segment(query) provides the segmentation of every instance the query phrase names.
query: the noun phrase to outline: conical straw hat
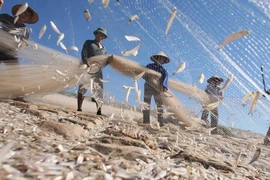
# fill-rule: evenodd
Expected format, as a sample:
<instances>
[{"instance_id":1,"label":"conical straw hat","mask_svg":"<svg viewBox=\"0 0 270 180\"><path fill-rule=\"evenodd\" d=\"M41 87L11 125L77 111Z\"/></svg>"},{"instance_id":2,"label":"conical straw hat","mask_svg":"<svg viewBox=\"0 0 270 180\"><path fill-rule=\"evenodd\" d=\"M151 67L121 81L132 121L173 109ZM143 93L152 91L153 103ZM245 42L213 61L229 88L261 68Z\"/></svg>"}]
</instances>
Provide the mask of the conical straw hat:
<instances>
[{"instance_id":1,"label":"conical straw hat","mask_svg":"<svg viewBox=\"0 0 270 180\"><path fill-rule=\"evenodd\" d=\"M157 61L158 58L156 57L161 56L166 58L165 61L159 63L164 64L171 62L170 61L170 60L166 54L162 51L158 53L150 57L150 58L153 62Z\"/></svg>"}]
</instances>

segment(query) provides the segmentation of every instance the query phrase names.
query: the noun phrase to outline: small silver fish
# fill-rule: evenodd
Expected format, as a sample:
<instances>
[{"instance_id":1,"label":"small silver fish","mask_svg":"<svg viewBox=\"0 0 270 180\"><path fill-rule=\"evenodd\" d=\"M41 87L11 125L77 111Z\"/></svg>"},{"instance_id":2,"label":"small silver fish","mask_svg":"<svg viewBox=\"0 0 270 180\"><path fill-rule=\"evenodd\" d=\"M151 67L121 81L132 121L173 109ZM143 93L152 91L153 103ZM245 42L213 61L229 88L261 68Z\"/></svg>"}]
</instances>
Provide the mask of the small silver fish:
<instances>
[{"instance_id":1,"label":"small silver fish","mask_svg":"<svg viewBox=\"0 0 270 180\"><path fill-rule=\"evenodd\" d=\"M186 62L182 62L178 67L173 73L172 75L174 75L178 73L179 73L184 70L186 66Z\"/></svg>"},{"instance_id":2,"label":"small silver fish","mask_svg":"<svg viewBox=\"0 0 270 180\"><path fill-rule=\"evenodd\" d=\"M122 55L125 56L130 56L131 55L136 56L138 53L138 51L140 47L142 44L137 45L135 48L131 49L133 50L121 52Z\"/></svg>"},{"instance_id":3,"label":"small silver fish","mask_svg":"<svg viewBox=\"0 0 270 180\"><path fill-rule=\"evenodd\" d=\"M14 24L16 24L17 20L18 22L19 16L16 16L14 20Z\"/></svg>"},{"instance_id":4,"label":"small silver fish","mask_svg":"<svg viewBox=\"0 0 270 180\"><path fill-rule=\"evenodd\" d=\"M61 33L57 27L54 23L55 22L50 21L51 26L54 31L58 34L60 35Z\"/></svg>"},{"instance_id":5,"label":"small silver fish","mask_svg":"<svg viewBox=\"0 0 270 180\"><path fill-rule=\"evenodd\" d=\"M208 111L215 109L217 106L218 108L218 106L220 103L220 101L216 101L216 102L209 104L204 108L208 110L210 110Z\"/></svg>"},{"instance_id":6,"label":"small silver fish","mask_svg":"<svg viewBox=\"0 0 270 180\"><path fill-rule=\"evenodd\" d=\"M134 36L131 36L125 35L125 38L129 41L142 41L140 39Z\"/></svg>"},{"instance_id":7,"label":"small silver fish","mask_svg":"<svg viewBox=\"0 0 270 180\"><path fill-rule=\"evenodd\" d=\"M255 92L255 94L251 102L250 109L249 113L247 114L253 114L254 109L256 105L261 93L259 92Z\"/></svg>"},{"instance_id":8,"label":"small silver fish","mask_svg":"<svg viewBox=\"0 0 270 180\"><path fill-rule=\"evenodd\" d=\"M225 38L222 43L218 46L217 50L221 49L223 47L227 44L230 43L230 42L245 36L249 35L251 32L250 30L244 30L237 32L230 35Z\"/></svg>"},{"instance_id":9,"label":"small silver fish","mask_svg":"<svg viewBox=\"0 0 270 180\"><path fill-rule=\"evenodd\" d=\"M176 12L176 8L175 6L170 17L168 21L165 33L165 37L167 35L170 28L172 24L173 20L175 17L177 10Z\"/></svg>"},{"instance_id":10,"label":"small silver fish","mask_svg":"<svg viewBox=\"0 0 270 180\"><path fill-rule=\"evenodd\" d=\"M66 51L67 54L68 52L66 46L61 42L59 43L62 49Z\"/></svg>"},{"instance_id":11,"label":"small silver fish","mask_svg":"<svg viewBox=\"0 0 270 180\"><path fill-rule=\"evenodd\" d=\"M220 90L221 91L223 91L229 86L233 79L233 74L230 74L229 78L227 79L224 85Z\"/></svg>"},{"instance_id":12,"label":"small silver fish","mask_svg":"<svg viewBox=\"0 0 270 180\"><path fill-rule=\"evenodd\" d=\"M48 41L51 37L51 34L48 35Z\"/></svg>"},{"instance_id":13,"label":"small silver fish","mask_svg":"<svg viewBox=\"0 0 270 180\"><path fill-rule=\"evenodd\" d=\"M65 35L63 34L65 33L62 33L58 36L57 45L59 45L59 43L63 40Z\"/></svg>"},{"instance_id":14,"label":"small silver fish","mask_svg":"<svg viewBox=\"0 0 270 180\"><path fill-rule=\"evenodd\" d=\"M261 154L261 148L257 148L257 149L252 158L248 164L251 164L257 160Z\"/></svg>"},{"instance_id":15,"label":"small silver fish","mask_svg":"<svg viewBox=\"0 0 270 180\"><path fill-rule=\"evenodd\" d=\"M134 87L126 86L124 86L122 87L126 89L125 99L126 103L128 103L128 99L130 94L131 89L134 89Z\"/></svg>"},{"instance_id":16,"label":"small silver fish","mask_svg":"<svg viewBox=\"0 0 270 180\"><path fill-rule=\"evenodd\" d=\"M78 52L79 51L77 47L75 46L71 46L66 49L68 50L74 50Z\"/></svg>"},{"instance_id":17,"label":"small silver fish","mask_svg":"<svg viewBox=\"0 0 270 180\"><path fill-rule=\"evenodd\" d=\"M111 121L114 117L114 113L113 113L108 117L108 121Z\"/></svg>"},{"instance_id":18,"label":"small silver fish","mask_svg":"<svg viewBox=\"0 0 270 180\"><path fill-rule=\"evenodd\" d=\"M202 84L204 81L205 76L203 75L205 74L201 73L198 79L198 82Z\"/></svg>"},{"instance_id":19,"label":"small silver fish","mask_svg":"<svg viewBox=\"0 0 270 180\"><path fill-rule=\"evenodd\" d=\"M251 93L247 93L242 100L242 105L245 105L245 103L247 100L248 99L251 97L254 97L255 93L256 92L249 92Z\"/></svg>"},{"instance_id":20,"label":"small silver fish","mask_svg":"<svg viewBox=\"0 0 270 180\"><path fill-rule=\"evenodd\" d=\"M86 21L90 21L91 17L91 16L88 9L87 8L84 12L84 16L86 20Z\"/></svg>"},{"instance_id":21,"label":"small silver fish","mask_svg":"<svg viewBox=\"0 0 270 180\"><path fill-rule=\"evenodd\" d=\"M44 24L42 28L40 30L39 35L39 39L41 39L41 38L44 34L47 28L48 27Z\"/></svg>"},{"instance_id":22,"label":"small silver fish","mask_svg":"<svg viewBox=\"0 0 270 180\"><path fill-rule=\"evenodd\" d=\"M134 21L135 20L139 20L139 16L137 15L133 15L129 20L128 22L130 23Z\"/></svg>"},{"instance_id":23,"label":"small silver fish","mask_svg":"<svg viewBox=\"0 0 270 180\"><path fill-rule=\"evenodd\" d=\"M102 3L103 7L106 7L104 8L108 7L109 3L109 0L102 0Z\"/></svg>"},{"instance_id":24,"label":"small silver fish","mask_svg":"<svg viewBox=\"0 0 270 180\"><path fill-rule=\"evenodd\" d=\"M236 157L235 166L237 167L239 163L240 158L242 154L242 150L240 150Z\"/></svg>"},{"instance_id":25,"label":"small silver fish","mask_svg":"<svg viewBox=\"0 0 270 180\"><path fill-rule=\"evenodd\" d=\"M27 2L25 3L19 8L15 14L15 16L18 16L27 10L28 6L28 3Z\"/></svg>"}]
</instances>

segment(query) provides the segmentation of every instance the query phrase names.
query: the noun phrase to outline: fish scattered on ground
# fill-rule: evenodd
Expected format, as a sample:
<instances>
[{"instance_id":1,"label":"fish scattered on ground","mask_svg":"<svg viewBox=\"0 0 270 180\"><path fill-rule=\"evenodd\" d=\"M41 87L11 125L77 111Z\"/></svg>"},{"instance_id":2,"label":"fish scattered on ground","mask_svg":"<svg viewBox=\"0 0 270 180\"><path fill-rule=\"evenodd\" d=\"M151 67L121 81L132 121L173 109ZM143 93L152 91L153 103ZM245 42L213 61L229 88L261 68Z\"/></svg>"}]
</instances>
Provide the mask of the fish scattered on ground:
<instances>
[{"instance_id":1,"label":"fish scattered on ground","mask_svg":"<svg viewBox=\"0 0 270 180\"><path fill-rule=\"evenodd\" d=\"M260 157L261 153L261 148L257 148L255 153L254 154L252 158L249 162L248 164L252 164L254 162Z\"/></svg>"}]
</instances>

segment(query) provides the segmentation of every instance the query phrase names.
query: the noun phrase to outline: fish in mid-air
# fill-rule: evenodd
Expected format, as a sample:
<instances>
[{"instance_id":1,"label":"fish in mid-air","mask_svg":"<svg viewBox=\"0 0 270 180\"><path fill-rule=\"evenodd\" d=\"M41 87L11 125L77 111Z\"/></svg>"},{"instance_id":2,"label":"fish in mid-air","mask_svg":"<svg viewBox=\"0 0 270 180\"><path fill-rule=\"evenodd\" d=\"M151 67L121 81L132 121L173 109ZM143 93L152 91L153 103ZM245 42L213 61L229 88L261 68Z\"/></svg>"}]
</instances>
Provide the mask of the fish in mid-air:
<instances>
[{"instance_id":1,"label":"fish in mid-air","mask_svg":"<svg viewBox=\"0 0 270 180\"><path fill-rule=\"evenodd\" d=\"M202 84L204 81L205 76L203 75L205 74L201 73L198 79L198 82Z\"/></svg>"},{"instance_id":2,"label":"fish in mid-air","mask_svg":"<svg viewBox=\"0 0 270 180\"><path fill-rule=\"evenodd\" d=\"M87 21L90 21L91 17L91 16L88 9L87 8L84 12L84 16Z\"/></svg>"},{"instance_id":3,"label":"fish in mid-air","mask_svg":"<svg viewBox=\"0 0 270 180\"><path fill-rule=\"evenodd\" d=\"M57 27L54 23L55 22L50 21L51 26L54 31L58 34L60 35L61 33Z\"/></svg>"},{"instance_id":4,"label":"fish in mid-air","mask_svg":"<svg viewBox=\"0 0 270 180\"><path fill-rule=\"evenodd\" d=\"M138 53L139 47L140 49L141 44L138 45L134 48L131 50L122 52L120 53L124 56L130 56L131 55L136 56Z\"/></svg>"},{"instance_id":5,"label":"fish in mid-air","mask_svg":"<svg viewBox=\"0 0 270 180\"><path fill-rule=\"evenodd\" d=\"M28 6L28 3L27 2L25 3L21 6L20 7L15 14L16 18L18 16L27 10Z\"/></svg>"},{"instance_id":6,"label":"fish in mid-air","mask_svg":"<svg viewBox=\"0 0 270 180\"><path fill-rule=\"evenodd\" d=\"M133 15L129 20L128 22L130 23L134 21L135 20L139 20L139 16L137 15Z\"/></svg>"},{"instance_id":7,"label":"fish in mid-air","mask_svg":"<svg viewBox=\"0 0 270 180\"><path fill-rule=\"evenodd\" d=\"M125 38L129 41L141 41L138 37L125 35Z\"/></svg>"},{"instance_id":8,"label":"fish in mid-air","mask_svg":"<svg viewBox=\"0 0 270 180\"><path fill-rule=\"evenodd\" d=\"M220 90L220 91L224 91L231 83L233 79L233 74L230 74L229 78L227 79L224 85Z\"/></svg>"},{"instance_id":9,"label":"fish in mid-air","mask_svg":"<svg viewBox=\"0 0 270 180\"><path fill-rule=\"evenodd\" d=\"M177 10L176 12L176 8L175 6L170 17L168 21L165 33L165 37L167 35L170 28L172 24L173 20L175 17Z\"/></svg>"},{"instance_id":10,"label":"fish in mid-air","mask_svg":"<svg viewBox=\"0 0 270 180\"><path fill-rule=\"evenodd\" d=\"M104 8L108 7L109 3L109 0L102 0L103 7L106 7Z\"/></svg>"},{"instance_id":11,"label":"fish in mid-air","mask_svg":"<svg viewBox=\"0 0 270 180\"><path fill-rule=\"evenodd\" d=\"M250 30L241 30L243 31L239 31L230 35L226 37L223 41L217 48L217 50L221 49L223 47L227 44L230 43L230 42L245 36L249 35L251 32Z\"/></svg>"},{"instance_id":12,"label":"fish in mid-air","mask_svg":"<svg viewBox=\"0 0 270 180\"><path fill-rule=\"evenodd\" d=\"M39 33L39 39L41 39L41 38L44 34L47 28L48 27L44 24Z\"/></svg>"},{"instance_id":13,"label":"fish in mid-air","mask_svg":"<svg viewBox=\"0 0 270 180\"><path fill-rule=\"evenodd\" d=\"M182 62L178 67L173 73L172 75L174 75L181 72L185 69L186 65L186 62Z\"/></svg>"}]
</instances>

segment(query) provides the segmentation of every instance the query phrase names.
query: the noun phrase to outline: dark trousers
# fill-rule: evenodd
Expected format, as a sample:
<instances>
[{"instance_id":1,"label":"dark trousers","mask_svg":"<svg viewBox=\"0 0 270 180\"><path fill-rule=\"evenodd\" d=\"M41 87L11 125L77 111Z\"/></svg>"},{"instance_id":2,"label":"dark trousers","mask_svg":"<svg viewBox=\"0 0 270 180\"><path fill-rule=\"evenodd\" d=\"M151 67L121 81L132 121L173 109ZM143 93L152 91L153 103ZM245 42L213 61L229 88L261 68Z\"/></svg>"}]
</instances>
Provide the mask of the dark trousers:
<instances>
[{"instance_id":1,"label":"dark trousers","mask_svg":"<svg viewBox=\"0 0 270 180\"><path fill-rule=\"evenodd\" d=\"M267 132L266 136L264 140L264 144L266 145L270 145L270 125L269 128Z\"/></svg>"},{"instance_id":2,"label":"dark trousers","mask_svg":"<svg viewBox=\"0 0 270 180\"><path fill-rule=\"evenodd\" d=\"M208 118L210 112L211 121L211 127L217 127L218 123L218 108L216 108L214 109L209 112L207 109L204 109L202 113L201 119L205 121L206 121L207 124L208 122L207 118ZM214 131L213 129L212 133Z\"/></svg>"},{"instance_id":3,"label":"dark trousers","mask_svg":"<svg viewBox=\"0 0 270 180\"><path fill-rule=\"evenodd\" d=\"M156 89L148 84L149 83L145 83L144 86L144 102L150 105L149 106L146 110L143 110L143 123L150 123L150 108L152 95L154 98L155 102L157 106L158 115L157 113L157 115L160 126L163 126L163 104L160 93L160 90Z\"/></svg>"}]
</instances>

